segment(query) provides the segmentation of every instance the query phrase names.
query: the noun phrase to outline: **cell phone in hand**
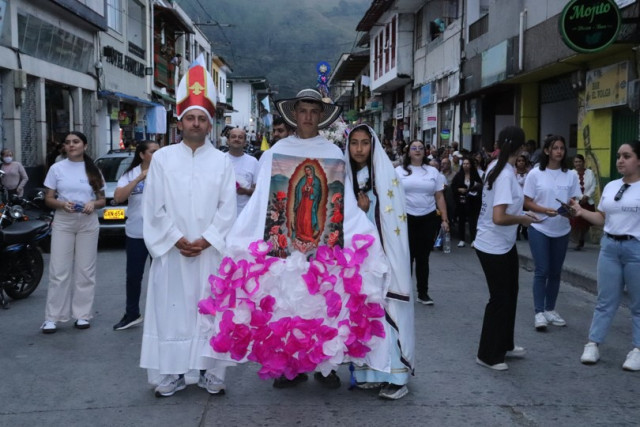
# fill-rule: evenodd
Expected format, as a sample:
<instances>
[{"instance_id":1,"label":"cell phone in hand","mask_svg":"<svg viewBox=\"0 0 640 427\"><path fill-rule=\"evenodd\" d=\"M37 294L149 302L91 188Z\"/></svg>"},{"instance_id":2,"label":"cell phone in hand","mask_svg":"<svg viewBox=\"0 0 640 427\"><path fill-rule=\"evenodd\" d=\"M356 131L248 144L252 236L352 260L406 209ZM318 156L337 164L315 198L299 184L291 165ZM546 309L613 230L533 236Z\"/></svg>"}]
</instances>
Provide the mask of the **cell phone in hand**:
<instances>
[{"instance_id":1,"label":"cell phone in hand","mask_svg":"<svg viewBox=\"0 0 640 427\"><path fill-rule=\"evenodd\" d=\"M566 203L556 198L557 199L555 200L561 204L560 208L557 209L558 214L562 216L569 217L572 215L573 209Z\"/></svg>"}]
</instances>

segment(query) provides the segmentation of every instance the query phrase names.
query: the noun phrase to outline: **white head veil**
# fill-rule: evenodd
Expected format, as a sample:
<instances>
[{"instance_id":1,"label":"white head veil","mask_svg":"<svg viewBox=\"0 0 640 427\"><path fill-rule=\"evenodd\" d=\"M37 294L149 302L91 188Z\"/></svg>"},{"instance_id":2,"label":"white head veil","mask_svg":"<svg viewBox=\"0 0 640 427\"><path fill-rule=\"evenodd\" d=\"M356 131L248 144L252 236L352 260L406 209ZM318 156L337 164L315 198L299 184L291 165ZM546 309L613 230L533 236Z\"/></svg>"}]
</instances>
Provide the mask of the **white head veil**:
<instances>
[{"instance_id":1,"label":"white head veil","mask_svg":"<svg viewBox=\"0 0 640 427\"><path fill-rule=\"evenodd\" d=\"M353 128L350 132L363 128L367 129L372 138L370 168L369 173L373 190L377 200L374 214L377 228L381 237L385 253L388 258L391 269L391 281L387 297L387 318L391 326L398 331L402 362L413 371L414 365L414 307L408 237L404 190L397 177L393 166L377 136L376 132L370 127L363 124ZM356 182L350 159L349 144L348 137L345 153L347 174Z\"/></svg>"}]
</instances>

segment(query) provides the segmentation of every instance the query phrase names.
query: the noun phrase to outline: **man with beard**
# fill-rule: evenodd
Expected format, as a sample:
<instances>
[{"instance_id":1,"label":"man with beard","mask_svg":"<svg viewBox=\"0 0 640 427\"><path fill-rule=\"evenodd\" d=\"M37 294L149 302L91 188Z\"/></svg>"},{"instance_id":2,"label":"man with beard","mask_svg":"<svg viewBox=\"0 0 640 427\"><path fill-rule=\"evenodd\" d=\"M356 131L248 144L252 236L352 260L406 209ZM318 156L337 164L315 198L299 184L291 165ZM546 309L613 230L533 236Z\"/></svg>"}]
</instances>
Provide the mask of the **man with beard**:
<instances>
[{"instance_id":1,"label":"man with beard","mask_svg":"<svg viewBox=\"0 0 640 427\"><path fill-rule=\"evenodd\" d=\"M278 116L273 119L271 148L278 142L278 141L287 137L293 133L293 129L282 117Z\"/></svg>"}]
</instances>

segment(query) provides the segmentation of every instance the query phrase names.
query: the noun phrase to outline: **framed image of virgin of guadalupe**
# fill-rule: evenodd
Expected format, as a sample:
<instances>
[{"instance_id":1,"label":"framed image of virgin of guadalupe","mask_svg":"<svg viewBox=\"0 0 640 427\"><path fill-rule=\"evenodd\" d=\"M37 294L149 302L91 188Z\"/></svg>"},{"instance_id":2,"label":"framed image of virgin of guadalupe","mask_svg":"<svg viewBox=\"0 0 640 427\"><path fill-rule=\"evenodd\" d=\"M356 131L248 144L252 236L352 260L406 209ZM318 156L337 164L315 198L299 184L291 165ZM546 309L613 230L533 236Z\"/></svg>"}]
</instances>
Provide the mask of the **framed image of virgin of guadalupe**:
<instances>
[{"instance_id":1,"label":"framed image of virgin of guadalupe","mask_svg":"<svg viewBox=\"0 0 640 427\"><path fill-rule=\"evenodd\" d=\"M313 159L281 154L273 154L268 207L264 235L264 241L272 243L269 255L284 258L288 257L295 250L302 252L308 257L314 255L319 245L343 247L343 202L345 171L345 162L340 159Z\"/></svg>"}]
</instances>

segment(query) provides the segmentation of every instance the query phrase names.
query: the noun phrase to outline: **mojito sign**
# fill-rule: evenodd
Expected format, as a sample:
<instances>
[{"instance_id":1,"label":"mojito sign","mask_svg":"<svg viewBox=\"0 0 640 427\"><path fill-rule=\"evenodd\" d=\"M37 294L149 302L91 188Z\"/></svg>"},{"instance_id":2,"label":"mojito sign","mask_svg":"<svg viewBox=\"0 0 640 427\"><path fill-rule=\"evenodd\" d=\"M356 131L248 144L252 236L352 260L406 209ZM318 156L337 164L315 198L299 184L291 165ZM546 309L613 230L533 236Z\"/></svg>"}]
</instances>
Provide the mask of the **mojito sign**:
<instances>
[{"instance_id":1,"label":"mojito sign","mask_svg":"<svg viewBox=\"0 0 640 427\"><path fill-rule=\"evenodd\" d=\"M619 9L614 0L572 0L565 7L560 17L559 24L559 31L565 44L573 50L582 53L592 53L602 50L616 41L620 29L621 19Z\"/></svg>"}]
</instances>

